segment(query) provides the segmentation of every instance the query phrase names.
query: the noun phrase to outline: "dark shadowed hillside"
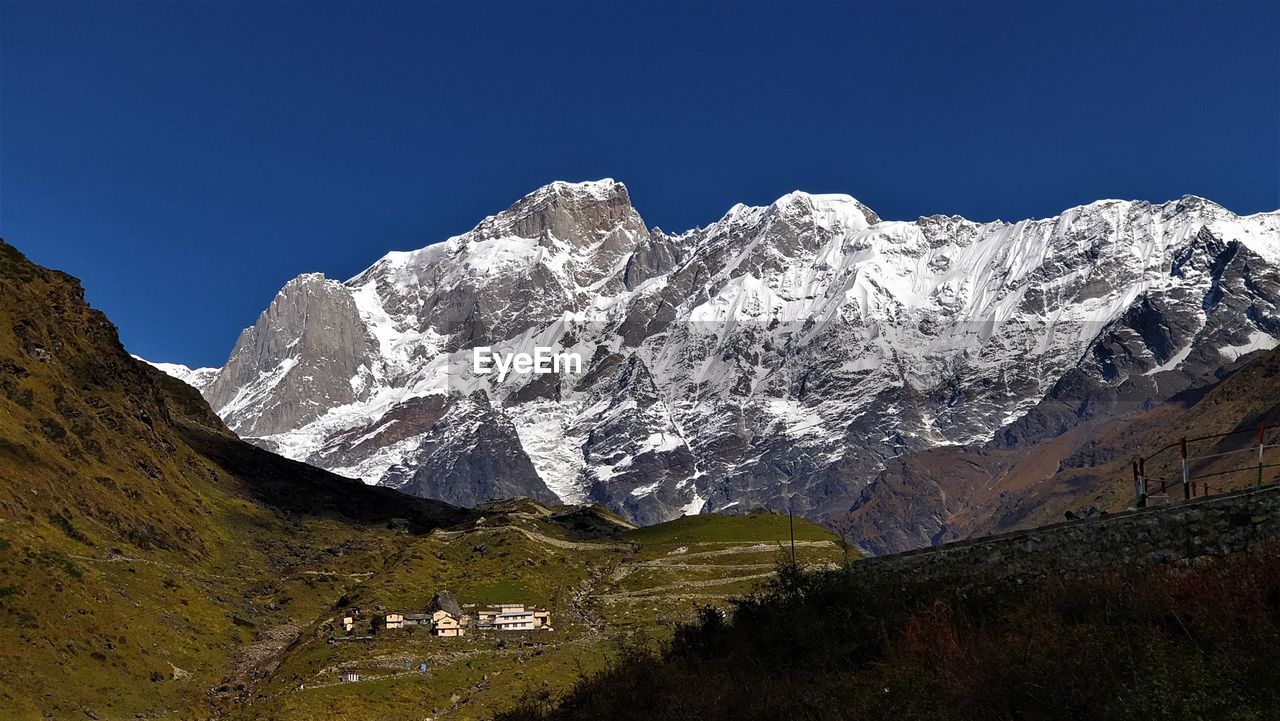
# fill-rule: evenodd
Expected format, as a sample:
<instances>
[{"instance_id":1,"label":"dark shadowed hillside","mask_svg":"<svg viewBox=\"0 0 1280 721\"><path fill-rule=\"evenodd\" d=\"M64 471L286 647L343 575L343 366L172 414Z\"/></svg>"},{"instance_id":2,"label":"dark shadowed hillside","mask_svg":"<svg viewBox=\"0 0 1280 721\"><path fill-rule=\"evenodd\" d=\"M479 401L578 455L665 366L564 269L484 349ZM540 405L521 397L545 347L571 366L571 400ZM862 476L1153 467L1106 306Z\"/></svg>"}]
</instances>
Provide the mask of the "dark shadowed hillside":
<instances>
[{"instance_id":1,"label":"dark shadowed hillside","mask_svg":"<svg viewBox=\"0 0 1280 721\"><path fill-rule=\"evenodd\" d=\"M286 460L243 443L227 430L193 389L131 358L122 348L112 323L87 305L75 278L30 264L15 248L0 241L0 619L0 711L0 718L132 718L135 714L201 718L245 694L264 670L254 665L261 652L289 642L297 622L333 604L344 592L342 584L307 574L309 569L358 571L382 566L404 528L417 533L464 520L467 513L441 503L410 498Z\"/></svg>"},{"instance_id":2,"label":"dark shadowed hillside","mask_svg":"<svg viewBox=\"0 0 1280 721\"><path fill-rule=\"evenodd\" d=\"M1280 547L1271 546L1182 569L1167 567L1105 571L1075 577L1055 573L1006 581L972 575L958 584L921 581L908 576L866 576L853 570L816 574L784 573L770 590L740 603L731 620L706 612L700 624L681 629L668 646L632 644L616 667L598 674L566 696L531 692L522 708L499 716L500 721L647 721L654 719L713 721L836 720L927 721L1025 719L1044 721L1179 719L1254 720L1275 718L1280 706L1280 687L1272 673L1280 658Z\"/></svg>"}]
</instances>

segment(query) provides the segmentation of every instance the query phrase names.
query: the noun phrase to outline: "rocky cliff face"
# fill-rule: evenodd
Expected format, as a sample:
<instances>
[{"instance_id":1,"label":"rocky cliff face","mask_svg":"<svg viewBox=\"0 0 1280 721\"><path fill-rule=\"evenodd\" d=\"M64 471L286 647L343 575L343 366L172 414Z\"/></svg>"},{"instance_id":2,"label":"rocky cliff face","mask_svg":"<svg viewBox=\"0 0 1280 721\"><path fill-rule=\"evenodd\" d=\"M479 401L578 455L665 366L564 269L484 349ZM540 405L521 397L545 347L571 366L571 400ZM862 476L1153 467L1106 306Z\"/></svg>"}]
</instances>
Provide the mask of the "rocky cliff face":
<instances>
[{"instance_id":1,"label":"rocky cliff face","mask_svg":"<svg viewBox=\"0 0 1280 721\"><path fill-rule=\"evenodd\" d=\"M374 380L369 359L375 355L376 346L360 316L349 288L318 274L307 274L290 281L251 327L242 332L226 365L204 390L211 404L240 433L253 436L270 436L304 425L325 414L329 409L367 398Z\"/></svg>"},{"instance_id":2,"label":"rocky cliff face","mask_svg":"<svg viewBox=\"0 0 1280 721\"><path fill-rule=\"evenodd\" d=\"M595 500L641 523L688 513L772 506L814 515L847 511L890 460L928 448L989 442L1012 448L1053 437L1088 419L1150 404L1214 379L1244 355L1275 346L1280 335L1280 213L1242 217L1193 196L1165 204L1104 200L1042 220L982 223L941 215L909 222L885 221L850 196L792 193L765 207L736 206L716 223L677 235L647 229L619 182L547 185L463 235L415 251L391 253L345 284L309 275L291 283L240 343L206 394L233 429L281 452L342 473L461 503L490 494L554 494L567 501ZM544 347L581 356L579 373L477 375L470 351L479 345L506 353Z\"/></svg>"},{"instance_id":3,"label":"rocky cliff face","mask_svg":"<svg viewBox=\"0 0 1280 721\"><path fill-rule=\"evenodd\" d=\"M459 505L472 507L489 500L525 496L541 502L555 503L559 498L545 486L522 447L515 428L507 418L493 408L484 392L476 391L469 396L450 400L446 411L428 432L415 438L416 444L401 456L396 464L390 467L381 480L382 484L416 496L439 499L447 498ZM475 449L459 458L459 448Z\"/></svg>"}]
</instances>

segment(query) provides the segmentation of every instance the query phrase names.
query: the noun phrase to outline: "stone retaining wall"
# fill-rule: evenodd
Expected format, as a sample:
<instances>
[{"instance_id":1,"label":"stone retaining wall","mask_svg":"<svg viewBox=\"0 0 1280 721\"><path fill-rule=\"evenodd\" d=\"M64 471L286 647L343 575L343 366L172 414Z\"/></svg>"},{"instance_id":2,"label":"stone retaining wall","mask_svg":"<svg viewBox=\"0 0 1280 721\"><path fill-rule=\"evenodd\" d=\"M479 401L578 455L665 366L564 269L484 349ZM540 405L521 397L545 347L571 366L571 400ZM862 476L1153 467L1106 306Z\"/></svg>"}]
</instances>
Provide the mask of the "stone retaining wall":
<instances>
[{"instance_id":1,"label":"stone retaining wall","mask_svg":"<svg viewBox=\"0 0 1280 721\"><path fill-rule=\"evenodd\" d=\"M1136 510L989 537L968 540L892 555L866 559L855 564L856 573L904 575L924 580L946 579L953 576L991 575L999 577L1019 577L1087 571L1108 566L1165 563L1246 550L1262 540L1280 537L1280 486L1269 486L1159 507Z\"/></svg>"}]
</instances>

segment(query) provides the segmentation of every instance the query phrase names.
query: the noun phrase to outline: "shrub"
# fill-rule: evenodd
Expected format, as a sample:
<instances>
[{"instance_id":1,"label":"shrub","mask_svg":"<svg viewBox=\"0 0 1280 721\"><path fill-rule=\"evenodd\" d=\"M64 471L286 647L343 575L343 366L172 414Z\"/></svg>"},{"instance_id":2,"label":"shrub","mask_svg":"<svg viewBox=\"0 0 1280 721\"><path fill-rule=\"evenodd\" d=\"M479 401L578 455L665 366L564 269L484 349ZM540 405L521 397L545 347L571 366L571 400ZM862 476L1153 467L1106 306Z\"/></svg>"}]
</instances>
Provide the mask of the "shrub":
<instances>
[{"instance_id":1,"label":"shrub","mask_svg":"<svg viewBox=\"0 0 1280 721\"><path fill-rule=\"evenodd\" d=\"M853 569L809 574L782 567L777 579L756 594L738 601L731 622L704 612L698 622L678 629L667 649L627 642L614 668L591 677L553 708L544 697L532 700L499 719L691 719L745 721L760 719L877 719L945 721L982 719L1249 720L1276 717L1280 702L1280 576L1280 546L1270 544L1253 551L1186 567L1159 567L1015 580L970 577L962 583L917 582L911 579L872 580Z\"/></svg>"}]
</instances>

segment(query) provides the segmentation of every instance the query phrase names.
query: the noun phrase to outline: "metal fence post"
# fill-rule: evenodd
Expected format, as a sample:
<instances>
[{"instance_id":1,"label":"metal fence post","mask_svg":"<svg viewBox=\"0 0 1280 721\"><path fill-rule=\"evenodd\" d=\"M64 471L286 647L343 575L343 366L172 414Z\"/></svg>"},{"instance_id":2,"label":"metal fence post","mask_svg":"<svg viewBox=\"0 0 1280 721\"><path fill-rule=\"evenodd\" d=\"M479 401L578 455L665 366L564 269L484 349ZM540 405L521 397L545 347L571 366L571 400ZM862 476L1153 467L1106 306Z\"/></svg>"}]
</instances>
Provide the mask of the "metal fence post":
<instances>
[{"instance_id":1,"label":"metal fence post","mask_svg":"<svg viewBox=\"0 0 1280 721\"><path fill-rule=\"evenodd\" d=\"M1259 421L1259 442L1258 457L1257 480L1256 485L1260 487L1263 481L1263 470L1265 446L1265 435L1266 427L1263 421Z\"/></svg>"},{"instance_id":2,"label":"metal fence post","mask_svg":"<svg viewBox=\"0 0 1280 721\"><path fill-rule=\"evenodd\" d=\"M1148 495L1147 480L1145 474L1145 459L1139 458L1137 461L1138 485L1138 508L1146 507Z\"/></svg>"},{"instance_id":3,"label":"metal fence post","mask_svg":"<svg viewBox=\"0 0 1280 721\"><path fill-rule=\"evenodd\" d=\"M1187 450L1187 441L1185 437L1180 438L1180 450L1182 474L1184 493L1184 500L1189 500L1191 496L1189 465Z\"/></svg>"}]
</instances>

